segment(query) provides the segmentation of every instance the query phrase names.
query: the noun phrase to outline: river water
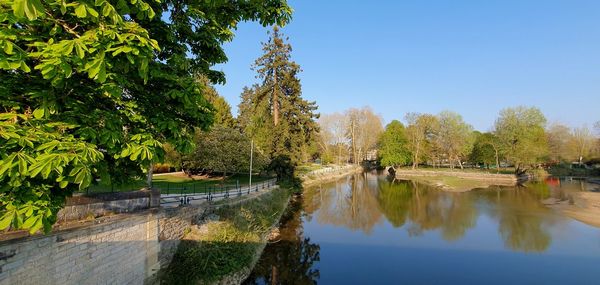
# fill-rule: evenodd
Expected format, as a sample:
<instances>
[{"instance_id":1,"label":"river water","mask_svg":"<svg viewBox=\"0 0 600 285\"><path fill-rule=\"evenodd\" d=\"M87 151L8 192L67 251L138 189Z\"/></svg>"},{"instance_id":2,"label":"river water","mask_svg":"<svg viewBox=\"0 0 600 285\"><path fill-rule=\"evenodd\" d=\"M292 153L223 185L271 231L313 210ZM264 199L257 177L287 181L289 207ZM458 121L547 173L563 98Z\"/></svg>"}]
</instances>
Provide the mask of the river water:
<instances>
[{"instance_id":1,"label":"river water","mask_svg":"<svg viewBox=\"0 0 600 285\"><path fill-rule=\"evenodd\" d=\"M347 177L339 181L305 189L302 196L292 203L282 220L281 239L268 245L246 284L498 284L600 284L600 229L578 222L544 206L541 201L550 197L566 199L571 191L588 191L591 186L583 183L554 180L520 187L494 187L462 193L450 193L410 181L392 181L381 175L363 173Z\"/></svg>"}]
</instances>

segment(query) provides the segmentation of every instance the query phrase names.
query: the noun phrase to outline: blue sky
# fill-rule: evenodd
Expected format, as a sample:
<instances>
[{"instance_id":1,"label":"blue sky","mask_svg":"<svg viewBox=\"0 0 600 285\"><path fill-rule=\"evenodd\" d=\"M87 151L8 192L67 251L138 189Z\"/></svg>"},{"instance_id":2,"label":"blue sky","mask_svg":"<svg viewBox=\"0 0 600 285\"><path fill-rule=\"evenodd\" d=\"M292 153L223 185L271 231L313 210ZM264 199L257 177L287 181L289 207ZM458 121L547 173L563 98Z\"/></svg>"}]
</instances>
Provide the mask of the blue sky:
<instances>
[{"instance_id":1,"label":"blue sky","mask_svg":"<svg viewBox=\"0 0 600 285\"><path fill-rule=\"evenodd\" d=\"M502 108L521 105L535 105L543 111L550 122L561 122L572 126L591 125L600 118L600 1L553 0L455 1L305 1L289 1L295 11L292 22L283 29L293 47L293 59L302 66L303 72L300 76L305 98L317 101L320 113L329 113L353 107L370 106L388 122L394 119L402 119L406 112L438 113L443 110L457 111L478 130L489 130ZM235 115L242 88L256 82L255 73L249 67L261 53L261 42L268 40L266 30L257 23L241 23L236 33L236 39L224 45L229 58L228 63L215 67L226 72L227 83L216 88L231 103Z\"/></svg>"}]
</instances>

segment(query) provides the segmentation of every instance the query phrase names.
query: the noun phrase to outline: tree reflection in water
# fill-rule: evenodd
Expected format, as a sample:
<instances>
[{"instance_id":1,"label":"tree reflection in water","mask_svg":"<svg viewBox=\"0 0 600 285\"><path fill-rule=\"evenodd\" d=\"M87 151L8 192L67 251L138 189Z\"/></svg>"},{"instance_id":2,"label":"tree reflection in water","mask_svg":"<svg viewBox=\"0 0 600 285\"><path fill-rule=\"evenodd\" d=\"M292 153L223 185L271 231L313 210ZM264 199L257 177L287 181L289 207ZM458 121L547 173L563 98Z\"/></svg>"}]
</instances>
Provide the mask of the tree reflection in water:
<instances>
[{"instance_id":1,"label":"tree reflection in water","mask_svg":"<svg viewBox=\"0 0 600 285\"><path fill-rule=\"evenodd\" d=\"M390 181L382 176L367 174L358 174L333 183L304 190L302 202L296 201L284 217L281 241L267 247L258 265L246 283L251 284L312 284L317 282L320 274L316 264L320 258L320 245L312 243L303 233L303 222L310 223L315 219L318 224L339 226L370 235L380 226L385 227L385 219L394 228L406 230L410 237L418 238L428 231L437 231L444 241L456 241L462 239L468 232L476 227L480 218L487 223L491 221L497 224L498 235L506 248L514 251L527 252L542 252L547 250L552 242L552 236L549 229L564 221L540 202L548 198L566 197L571 190L564 192L569 187L559 188L543 183L533 183L518 187L494 187L487 189L478 189L463 193L446 192L426 185L408 181Z\"/></svg>"},{"instance_id":2,"label":"tree reflection in water","mask_svg":"<svg viewBox=\"0 0 600 285\"><path fill-rule=\"evenodd\" d=\"M506 247L516 251L533 252L543 252L551 245L551 236L546 227L557 222L551 214L549 209L543 206L540 200L546 198L550 195L547 185L540 183L533 183L523 187L497 187L490 191L478 191L482 200L488 203L487 214L498 221L498 229Z\"/></svg>"},{"instance_id":3,"label":"tree reflection in water","mask_svg":"<svg viewBox=\"0 0 600 285\"><path fill-rule=\"evenodd\" d=\"M282 218L280 229L280 241L267 245L258 263L250 276L243 284L316 284L320 275L319 271L315 266L320 259L319 253L320 249L319 245L310 242L311 239L303 236L301 202L297 200L293 200L288 209Z\"/></svg>"},{"instance_id":4,"label":"tree reflection in water","mask_svg":"<svg viewBox=\"0 0 600 285\"><path fill-rule=\"evenodd\" d=\"M338 182L326 188L313 188L305 190L304 195L305 205L304 210L310 216L314 215L319 223L341 226L354 230L360 230L368 234L372 231L374 226L382 221L382 213L378 208L377 189L370 185L365 173L351 176L344 180Z\"/></svg>"},{"instance_id":5,"label":"tree reflection in water","mask_svg":"<svg viewBox=\"0 0 600 285\"><path fill-rule=\"evenodd\" d=\"M477 209L474 205L473 199L468 195L462 195L458 193L445 193L431 187L410 181L400 181L394 182L384 181L380 181L378 198L381 211L394 227L402 227L409 221L408 232L413 236L420 236L424 231L440 229L444 239L450 241L459 239L464 236L467 230L475 226L477 218Z\"/></svg>"},{"instance_id":6,"label":"tree reflection in water","mask_svg":"<svg viewBox=\"0 0 600 285\"><path fill-rule=\"evenodd\" d=\"M427 231L439 230L443 239L450 241L460 240L470 229L475 227L479 216L485 214L498 222L498 231L507 248L518 251L537 252L546 250L551 242L551 236L545 228L545 223L552 224L556 222L549 210L540 202L553 194L546 183L531 183L524 187L497 187L489 189L477 189L470 192L460 193L445 192L433 187L411 181L390 181L381 176L359 174L326 187L307 189L304 193L305 198L304 209L308 214L314 214L319 223L340 226L369 233L382 221L382 215L394 227L407 229L410 236L420 236Z\"/></svg>"}]
</instances>

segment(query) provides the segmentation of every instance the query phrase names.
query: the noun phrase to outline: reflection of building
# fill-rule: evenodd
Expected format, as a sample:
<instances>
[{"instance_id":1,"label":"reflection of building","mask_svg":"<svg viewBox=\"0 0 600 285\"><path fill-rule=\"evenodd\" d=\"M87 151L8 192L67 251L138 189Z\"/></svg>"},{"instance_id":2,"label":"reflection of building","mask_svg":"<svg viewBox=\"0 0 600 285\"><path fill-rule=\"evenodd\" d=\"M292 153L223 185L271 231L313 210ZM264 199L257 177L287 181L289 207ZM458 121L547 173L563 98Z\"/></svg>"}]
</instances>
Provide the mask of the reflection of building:
<instances>
[{"instance_id":1,"label":"reflection of building","mask_svg":"<svg viewBox=\"0 0 600 285\"><path fill-rule=\"evenodd\" d=\"M378 150L376 149L371 150L367 151L365 156L365 160L370 161L374 161L378 159Z\"/></svg>"}]
</instances>

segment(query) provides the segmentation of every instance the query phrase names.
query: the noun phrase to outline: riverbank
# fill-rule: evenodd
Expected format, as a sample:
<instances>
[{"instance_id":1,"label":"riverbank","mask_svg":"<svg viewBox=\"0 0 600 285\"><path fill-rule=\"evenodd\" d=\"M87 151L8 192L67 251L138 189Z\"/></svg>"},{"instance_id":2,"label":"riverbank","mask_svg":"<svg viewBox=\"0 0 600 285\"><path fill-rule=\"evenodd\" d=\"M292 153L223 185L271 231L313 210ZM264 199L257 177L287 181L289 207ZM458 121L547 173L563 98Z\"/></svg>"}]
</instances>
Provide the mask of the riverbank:
<instances>
[{"instance_id":1,"label":"riverbank","mask_svg":"<svg viewBox=\"0 0 600 285\"><path fill-rule=\"evenodd\" d=\"M445 191L454 192L464 192L479 188L487 188L491 186L515 186L518 182L517 176L510 174L499 174L468 172L458 170L452 171L434 170L408 170L398 169L395 173L395 178L402 180L412 180L416 181L439 188Z\"/></svg>"},{"instance_id":2,"label":"riverbank","mask_svg":"<svg viewBox=\"0 0 600 285\"><path fill-rule=\"evenodd\" d=\"M284 189L278 189L250 199L241 200L237 203L217 204L199 225L192 226L183 239L168 269L161 273L161 284L239 284L248 276L261 254L266 244L268 235L277 224L288 203L292 190Z\"/></svg>"},{"instance_id":3,"label":"riverbank","mask_svg":"<svg viewBox=\"0 0 600 285\"><path fill-rule=\"evenodd\" d=\"M363 171L363 167L356 165L346 165L346 166L328 169L327 171L319 170L311 172L301 176L300 178L302 181L302 186L305 187L311 186L316 184L329 182L337 180L345 176Z\"/></svg>"},{"instance_id":4,"label":"riverbank","mask_svg":"<svg viewBox=\"0 0 600 285\"><path fill-rule=\"evenodd\" d=\"M569 198L564 200L560 200L553 198L547 199L543 201L545 205L562 213L576 220L596 227L600 227L600 193L594 192L575 192L569 194Z\"/></svg>"}]
</instances>

